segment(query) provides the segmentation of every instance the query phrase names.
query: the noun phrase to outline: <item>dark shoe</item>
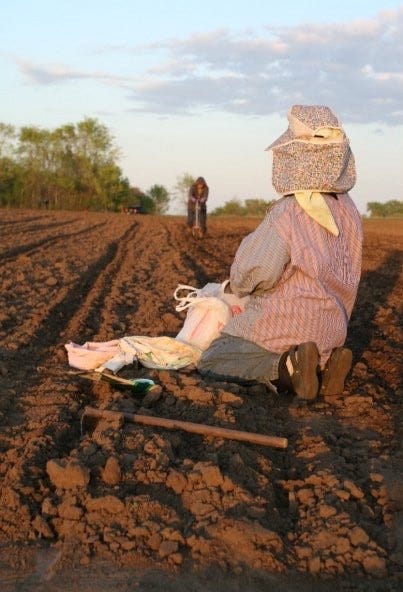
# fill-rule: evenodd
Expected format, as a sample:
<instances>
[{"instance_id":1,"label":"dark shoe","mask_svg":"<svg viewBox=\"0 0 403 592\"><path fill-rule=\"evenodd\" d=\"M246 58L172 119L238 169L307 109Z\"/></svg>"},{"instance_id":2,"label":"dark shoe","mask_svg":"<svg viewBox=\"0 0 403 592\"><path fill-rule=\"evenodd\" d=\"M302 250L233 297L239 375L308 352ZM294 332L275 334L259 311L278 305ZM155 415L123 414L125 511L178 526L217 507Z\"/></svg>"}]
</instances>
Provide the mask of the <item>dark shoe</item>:
<instances>
[{"instance_id":1,"label":"dark shoe","mask_svg":"<svg viewBox=\"0 0 403 592\"><path fill-rule=\"evenodd\" d=\"M281 393L284 390L292 392L302 399L307 400L312 400L316 398L318 394L319 386L318 374L319 356L317 345L313 342L302 343L299 347L293 346L289 351L284 353L281 358L279 364L279 379L274 383ZM286 360L289 355L293 368L293 375L289 374L286 364Z\"/></svg>"},{"instance_id":2,"label":"dark shoe","mask_svg":"<svg viewBox=\"0 0 403 592\"><path fill-rule=\"evenodd\" d=\"M292 347L289 352L290 359L293 367L293 373L290 377L294 393L300 398L306 400L312 400L317 397L319 388L319 382L317 372L319 361L319 355L317 347L314 342L308 342L300 345L296 348Z\"/></svg>"},{"instance_id":3,"label":"dark shoe","mask_svg":"<svg viewBox=\"0 0 403 592\"><path fill-rule=\"evenodd\" d=\"M345 379L352 366L352 350L341 347L333 350L331 355L321 375L322 379L321 383L320 394L330 396L340 394L343 392Z\"/></svg>"}]
</instances>

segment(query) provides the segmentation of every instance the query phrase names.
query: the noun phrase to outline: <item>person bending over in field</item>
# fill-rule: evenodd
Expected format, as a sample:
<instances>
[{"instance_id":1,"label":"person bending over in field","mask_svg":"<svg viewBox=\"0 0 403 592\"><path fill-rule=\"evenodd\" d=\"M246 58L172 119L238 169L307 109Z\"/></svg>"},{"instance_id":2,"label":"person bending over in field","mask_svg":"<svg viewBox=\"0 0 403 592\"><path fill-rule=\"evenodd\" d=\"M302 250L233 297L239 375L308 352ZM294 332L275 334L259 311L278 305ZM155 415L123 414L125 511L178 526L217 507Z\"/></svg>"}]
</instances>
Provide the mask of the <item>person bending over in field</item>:
<instances>
[{"instance_id":1,"label":"person bending over in field","mask_svg":"<svg viewBox=\"0 0 403 592\"><path fill-rule=\"evenodd\" d=\"M188 212L187 225L190 232L196 223L196 207L199 206L198 222L203 236L206 232L206 227L207 211L206 204L208 197L209 189L204 178L199 176L189 189L188 196Z\"/></svg>"},{"instance_id":2,"label":"person bending over in field","mask_svg":"<svg viewBox=\"0 0 403 592\"><path fill-rule=\"evenodd\" d=\"M360 215L347 192L354 186L356 178L354 158L347 138L338 120L329 107L296 105L288 111L289 128L268 149L273 151L272 184L281 197L276 201L256 230L242 240L230 270L230 290L239 297L251 295L243 312L231 318L220 335L202 355L197 368L201 373L221 380L258 381L275 387L280 392L289 391L306 400L315 399L318 394L338 394L343 391L345 378L351 367L352 352L343 347L361 273L362 231Z\"/></svg>"}]
</instances>

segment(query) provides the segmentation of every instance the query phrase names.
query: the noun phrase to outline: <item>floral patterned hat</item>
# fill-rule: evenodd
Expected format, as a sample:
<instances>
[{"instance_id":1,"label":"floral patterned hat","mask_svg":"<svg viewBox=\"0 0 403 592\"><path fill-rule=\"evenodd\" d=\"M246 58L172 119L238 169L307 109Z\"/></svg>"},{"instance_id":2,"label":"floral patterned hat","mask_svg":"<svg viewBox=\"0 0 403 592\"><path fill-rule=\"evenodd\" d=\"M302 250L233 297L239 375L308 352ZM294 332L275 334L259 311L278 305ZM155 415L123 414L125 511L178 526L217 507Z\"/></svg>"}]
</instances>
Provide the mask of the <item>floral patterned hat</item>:
<instances>
[{"instance_id":1,"label":"floral patterned hat","mask_svg":"<svg viewBox=\"0 0 403 592\"><path fill-rule=\"evenodd\" d=\"M323 106L316 106L294 105L287 114L289 125L288 129L274 142L266 150L273 150L273 165L272 182L276 191L282 195L308 190L317 192L342 193L349 191L354 185L356 181L355 163L348 139L338 120L329 107Z\"/></svg>"}]
</instances>

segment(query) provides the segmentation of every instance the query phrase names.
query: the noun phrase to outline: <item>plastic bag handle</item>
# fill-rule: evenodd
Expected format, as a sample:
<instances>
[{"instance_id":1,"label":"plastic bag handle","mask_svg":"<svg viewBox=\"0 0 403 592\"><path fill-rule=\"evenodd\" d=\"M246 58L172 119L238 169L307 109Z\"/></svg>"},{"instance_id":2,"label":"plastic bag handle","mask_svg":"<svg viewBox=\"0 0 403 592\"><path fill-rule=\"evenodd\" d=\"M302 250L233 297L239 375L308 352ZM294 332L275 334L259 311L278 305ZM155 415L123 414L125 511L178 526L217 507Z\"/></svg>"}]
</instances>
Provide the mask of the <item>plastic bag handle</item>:
<instances>
[{"instance_id":1,"label":"plastic bag handle","mask_svg":"<svg viewBox=\"0 0 403 592\"><path fill-rule=\"evenodd\" d=\"M223 282L222 282L220 290L221 294L223 294L225 293L225 289L230 282L230 279L228 279Z\"/></svg>"},{"instance_id":2,"label":"plastic bag handle","mask_svg":"<svg viewBox=\"0 0 403 592\"><path fill-rule=\"evenodd\" d=\"M175 308L176 311L181 311L186 309L190 307L199 297L199 290L192 286L183 284L179 284L173 294L174 297L179 303ZM178 296L178 292L183 291L184 289L190 292L182 297Z\"/></svg>"}]
</instances>

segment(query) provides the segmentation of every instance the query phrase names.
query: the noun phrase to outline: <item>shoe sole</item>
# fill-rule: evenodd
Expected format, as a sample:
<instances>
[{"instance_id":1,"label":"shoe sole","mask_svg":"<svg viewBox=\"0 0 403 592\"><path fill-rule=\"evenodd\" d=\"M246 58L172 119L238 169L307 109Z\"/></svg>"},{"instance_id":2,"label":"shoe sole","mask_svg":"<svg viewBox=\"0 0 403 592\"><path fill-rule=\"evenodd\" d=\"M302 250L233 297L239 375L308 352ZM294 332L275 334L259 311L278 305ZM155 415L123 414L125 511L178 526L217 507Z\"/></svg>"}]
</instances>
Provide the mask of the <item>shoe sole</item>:
<instances>
[{"instance_id":1,"label":"shoe sole","mask_svg":"<svg viewBox=\"0 0 403 592\"><path fill-rule=\"evenodd\" d=\"M329 361L328 367L325 371L320 392L321 395L331 396L343 393L345 380L349 371L350 371L352 364L352 350L345 348L340 348L333 353Z\"/></svg>"},{"instance_id":2,"label":"shoe sole","mask_svg":"<svg viewBox=\"0 0 403 592\"><path fill-rule=\"evenodd\" d=\"M296 395L301 399L308 400L312 400L317 397L319 389L319 382L317 374L317 370L319 363L319 355L317 347L314 342L309 342L299 345L298 347L296 356L298 369L294 369L294 373L291 377L291 381L293 385L293 389Z\"/></svg>"}]
</instances>

